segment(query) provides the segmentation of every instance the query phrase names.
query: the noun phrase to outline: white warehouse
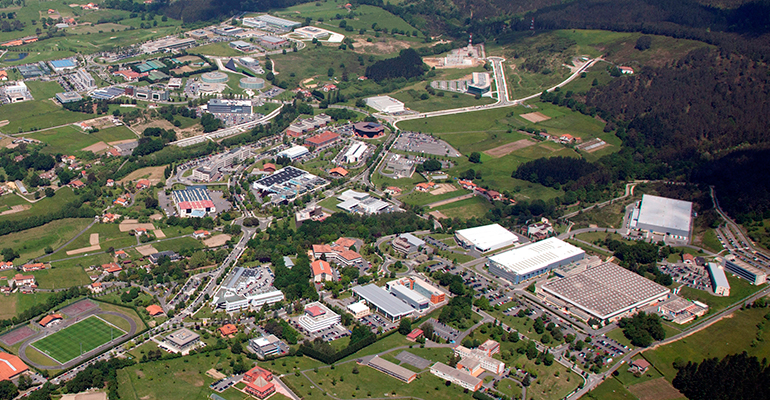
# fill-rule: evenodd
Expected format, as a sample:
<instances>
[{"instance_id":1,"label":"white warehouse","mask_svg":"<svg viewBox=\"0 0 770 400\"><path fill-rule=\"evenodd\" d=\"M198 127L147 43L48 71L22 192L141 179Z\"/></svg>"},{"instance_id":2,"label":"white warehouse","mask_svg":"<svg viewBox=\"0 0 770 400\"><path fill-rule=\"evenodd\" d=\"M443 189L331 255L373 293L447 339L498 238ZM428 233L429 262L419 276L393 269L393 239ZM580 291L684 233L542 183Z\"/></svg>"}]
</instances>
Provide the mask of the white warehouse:
<instances>
[{"instance_id":1,"label":"white warehouse","mask_svg":"<svg viewBox=\"0 0 770 400\"><path fill-rule=\"evenodd\" d=\"M367 148L366 144L358 141L354 141L352 145L348 149L343 156L344 162L347 163L356 163L360 161Z\"/></svg>"},{"instance_id":2,"label":"white warehouse","mask_svg":"<svg viewBox=\"0 0 770 400\"><path fill-rule=\"evenodd\" d=\"M517 236L498 224L492 224L490 225L480 226L456 231L455 238L460 245L466 249L473 248L483 253L495 250L515 244L518 240Z\"/></svg>"},{"instance_id":3,"label":"white warehouse","mask_svg":"<svg viewBox=\"0 0 770 400\"><path fill-rule=\"evenodd\" d=\"M490 273L508 280L513 284L517 284L528 279L538 276L558 267L567 265L585 258L585 251L577 247L556 238L549 238L544 240L516 248L500 254L489 257L488 265Z\"/></svg>"},{"instance_id":4,"label":"white warehouse","mask_svg":"<svg viewBox=\"0 0 770 400\"><path fill-rule=\"evenodd\" d=\"M391 113L402 112L405 110L404 103L393 98L389 96L374 96L366 99L366 104L371 107L378 111L385 113Z\"/></svg>"}]
</instances>

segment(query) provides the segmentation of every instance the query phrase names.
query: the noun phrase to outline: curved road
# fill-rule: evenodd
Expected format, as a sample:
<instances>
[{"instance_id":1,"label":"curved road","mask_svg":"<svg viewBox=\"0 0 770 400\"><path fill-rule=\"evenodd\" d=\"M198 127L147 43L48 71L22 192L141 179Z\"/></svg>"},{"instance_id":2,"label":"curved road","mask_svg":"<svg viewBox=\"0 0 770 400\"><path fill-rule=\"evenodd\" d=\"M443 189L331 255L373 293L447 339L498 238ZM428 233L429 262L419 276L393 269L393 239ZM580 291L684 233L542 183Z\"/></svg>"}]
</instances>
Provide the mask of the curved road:
<instances>
[{"instance_id":1,"label":"curved road","mask_svg":"<svg viewBox=\"0 0 770 400\"><path fill-rule=\"evenodd\" d=\"M68 327L74 325L74 323L51 332L46 329L42 330L43 336L39 334L25 341L19 348L19 357L26 363L39 369L48 370L58 369L67 370L78 365L94 355L110 349L114 347L118 344L134 336L137 331L137 326L134 320L123 314L112 311L103 311L99 310L77 316L79 321L94 315L112 315L120 317L129 322L130 327L129 331L118 337L90 351L63 364L55 366L41 365L29 359L26 354L26 349L34 342Z\"/></svg>"}]
</instances>

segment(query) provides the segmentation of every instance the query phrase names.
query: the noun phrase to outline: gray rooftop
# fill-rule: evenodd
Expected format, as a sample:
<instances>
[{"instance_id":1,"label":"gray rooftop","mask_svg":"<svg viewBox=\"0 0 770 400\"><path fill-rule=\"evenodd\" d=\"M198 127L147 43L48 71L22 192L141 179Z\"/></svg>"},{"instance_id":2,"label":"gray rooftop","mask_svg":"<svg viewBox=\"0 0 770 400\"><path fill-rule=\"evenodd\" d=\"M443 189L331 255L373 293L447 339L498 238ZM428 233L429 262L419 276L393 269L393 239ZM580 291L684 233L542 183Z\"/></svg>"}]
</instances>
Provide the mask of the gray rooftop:
<instances>
[{"instance_id":1,"label":"gray rooftop","mask_svg":"<svg viewBox=\"0 0 770 400\"><path fill-rule=\"evenodd\" d=\"M720 286L728 288L730 287L729 281L728 281L724 271L718 264L710 262L711 263L707 263L707 268L714 281L716 286Z\"/></svg>"},{"instance_id":2,"label":"gray rooftop","mask_svg":"<svg viewBox=\"0 0 770 400\"><path fill-rule=\"evenodd\" d=\"M412 307L408 305L385 290L373 284L369 284L364 286L357 286L352 288L352 291L364 299L369 303L373 304L393 317L411 314L413 311Z\"/></svg>"}]
</instances>

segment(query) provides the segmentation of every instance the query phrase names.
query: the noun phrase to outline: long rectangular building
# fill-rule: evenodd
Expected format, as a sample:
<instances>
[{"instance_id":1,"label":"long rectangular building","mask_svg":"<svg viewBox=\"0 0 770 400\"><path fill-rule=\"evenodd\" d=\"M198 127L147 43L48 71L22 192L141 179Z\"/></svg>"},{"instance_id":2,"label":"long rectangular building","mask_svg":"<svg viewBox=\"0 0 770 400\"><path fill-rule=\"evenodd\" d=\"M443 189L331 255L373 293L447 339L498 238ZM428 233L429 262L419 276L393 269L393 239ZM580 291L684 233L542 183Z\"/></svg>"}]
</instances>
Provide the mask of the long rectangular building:
<instances>
[{"instance_id":1,"label":"long rectangular building","mask_svg":"<svg viewBox=\"0 0 770 400\"><path fill-rule=\"evenodd\" d=\"M740 277L750 282L755 285L760 285L765 283L767 279L767 274L763 271L737 258L725 260L725 268Z\"/></svg>"},{"instance_id":2,"label":"long rectangular building","mask_svg":"<svg viewBox=\"0 0 770 400\"><path fill-rule=\"evenodd\" d=\"M216 207L209 194L207 189L203 188L190 188L183 190L177 190L172 192L172 198L175 204L177 210L180 217L202 217L208 214L216 213Z\"/></svg>"},{"instance_id":3,"label":"long rectangular building","mask_svg":"<svg viewBox=\"0 0 770 400\"><path fill-rule=\"evenodd\" d=\"M713 291L715 295L726 296L730 296L730 285L728 280L722 267L715 263L709 262L711 263L707 263L707 269L711 282Z\"/></svg>"},{"instance_id":4,"label":"long rectangular building","mask_svg":"<svg viewBox=\"0 0 770 400\"><path fill-rule=\"evenodd\" d=\"M385 290L373 284L369 284L364 286L357 286L352 288L352 292L360 299L362 299L372 308L379 312L391 321L395 322L411 315L414 309Z\"/></svg>"},{"instance_id":5,"label":"long rectangular building","mask_svg":"<svg viewBox=\"0 0 770 400\"><path fill-rule=\"evenodd\" d=\"M691 202L644 194L637 208L632 213L630 228L661 235L671 236L677 239L682 239L687 240L690 236L690 232L692 224L692 204Z\"/></svg>"},{"instance_id":6,"label":"long rectangular building","mask_svg":"<svg viewBox=\"0 0 770 400\"><path fill-rule=\"evenodd\" d=\"M548 272L553 269L581 260L585 257L585 251L557 238L549 238L538 242L519 247L503 253L490 257L488 263L490 273L506 279L515 284Z\"/></svg>"},{"instance_id":7,"label":"long rectangular building","mask_svg":"<svg viewBox=\"0 0 770 400\"><path fill-rule=\"evenodd\" d=\"M638 310L657 302L665 300L671 294L669 289L613 263L607 262L579 273L555 280L542 285L543 292L565 302L592 317L602 320L615 320L634 313Z\"/></svg>"},{"instance_id":8,"label":"long rectangular building","mask_svg":"<svg viewBox=\"0 0 770 400\"><path fill-rule=\"evenodd\" d=\"M374 369L406 383L411 383L416 377L416 373L408 369L381 358L377 355L362 358L358 362L359 364L368 366Z\"/></svg>"},{"instance_id":9,"label":"long rectangular building","mask_svg":"<svg viewBox=\"0 0 770 400\"><path fill-rule=\"evenodd\" d=\"M480 388L483 382L482 380L467 373L451 367L440 362L438 362L431 366L430 372L439 378L451 382L471 391L475 391Z\"/></svg>"}]
</instances>

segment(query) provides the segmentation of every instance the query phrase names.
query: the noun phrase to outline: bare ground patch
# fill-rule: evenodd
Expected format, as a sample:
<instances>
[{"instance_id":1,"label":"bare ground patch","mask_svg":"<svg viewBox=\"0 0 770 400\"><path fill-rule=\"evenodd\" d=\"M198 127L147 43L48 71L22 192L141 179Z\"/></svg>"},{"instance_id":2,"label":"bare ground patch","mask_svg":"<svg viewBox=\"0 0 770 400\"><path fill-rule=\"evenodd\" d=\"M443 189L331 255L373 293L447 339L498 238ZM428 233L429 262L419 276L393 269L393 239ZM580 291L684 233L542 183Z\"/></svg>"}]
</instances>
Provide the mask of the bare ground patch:
<instances>
[{"instance_id":1,"label":"bare ground patch","mask_svg":"<svg viewBox=\"0 0 770 400\"><path fill-rule=\"evenodd\" d=\"M540 112L531 112L533 113L522 114L519 116L531 122L536 123L544 121L551 119L551 118Z\"/></svg>"},{"instance_id":2,"label":"bare ground patch","mask_svg":"<svg viewBox=\"0 0 770 400\"><path fill-rule=\"evenodd\" d=\"M458 190L454 185L446 183L442 183L440 184L436 184L437 188L429 192L433 195L438 195L451 192Z\"/></svg>"},{"instance_id":3,"label":"bare ground patch","mask_svg":"<svg viewBox=\"0 0 770 400\"><path fill-rule=\"evenodd\" d=\"M102 141L96 143L82 149L84 151L90 151L95 154L106 150L109 148L109 145Z\"/></svg>"},{"instance_id":4,"label":"bare ground patch","mask_svg":"<svg viewBox=\"0 0 770 400\"><path fill-rule=\"evenodd\" d=\"M155 237L158 239L166 238L166 235L159 229L155 229L154 232Z\"/></svg>"},{"instance_id":5,"label":"bare ground patch","mask_svg":"<svg viewBox=\"0 0 770 400\"><path fill-rule=\"evenodd\" d=\"M97 233L92 233L94 234L90 234L89 241L91 246L94 246L99 244L99 234Z\"/></svg>"},{"instance_id":6,"label":"bare ground patch","mask_svg":"<svg viewBox=\"0 0 770 400\"><path fill-rule=\"evenodd\" d=\"M28 205L15 205L10 207L12 209L1 212L0 211L0 216L5 215L16 213L29 209L31 207Z\"/></svg>"},{"instance_id":7,"label":"bare ground patch","mask_svg":"<svg viewBox=\"0 0 770 400\"><path fill-rule=\"evenodd\" d=\"M503 145L499 146L495 148L484 151L487 155L497 158L504 156L513 152L517 150L531 146L537 142L529 139L522 139L517 141Z\"/></svg>"},{"instance_id":8,"label":"bare ground patch","mask_svg":"<svg viewBox=\"0 0 770 400\"><path fill-rule=\"evenodd\" d=\"M68 251L65 253L68 255L75 255L90 252L94 252L99 251L101 250L100 245L96 244L98 245L94 245L77 249Z\"/></svg>"},{"instance_id":9,"label":"bare ground patch","mask_svg":"<svg viewBox=\"0 0 770 400\"><path fill-rule=\"evenodd\" d=\"M158 252L152 245L146 245L144 246L136 247L135 249L143 256L148 256L152 254L154 254Z\"/></svg>"},{"instance_id":10,"label":"bare ground patch","mask_svg":"<svg viewBox=\"0 0 770 400\"><path fill-rule=\"evenodd\" d=\"M216 235L204 240L204 244L208 247L218 247L224 245L227 241L231 239L231 235L221 234L220 235Z\"/></svg>"},{"instance_id":11,"label":"bare ground patch","mask_svg":"<svg viewBox=\"0 0 770 400\"><path fill-rule=\"evenodd\" d=\"M684 396L670 384L664 377L629 386L628 390L640 400L668 400L681 398Z\"/></svg>"},{"instance_id":12,"label":"bare ground patch","mask_svg":"<svg viewBox=\"0 0 770 400\"><path fill-rule=\"evenodd\" d=\"M130 181L134 181L140 179L146 179L150 180L151 184L155 184L159 182L164 179L164 171L166 167L164 164L164 166L150 167L142 168L134 171L119 181L119 183L124 184Z\"/></svg>"},{"instance_id":13,"label":"bare ground patch","mask_svg":"<svg viewBox=\"0 0 770 400\"><path fill-rule=\"evenodd\" d=\"M378 54L388 54L397 52L403 49L411 47L409 42L394 40L380 41L371 43L361 39L356 39L354 42L354 52L359 53L365 53L369 54L373 53Z\"/></svg>"},{"instance_id":14,"label":"bare ground patch","mask_svg":"<svg viewBox=\"0 0 770 400\"><path fill-rule=\"evenodd\" d=\"M150 231L155 229L154 225L150 223L126 223L126 221L122 221L119 226L119 230L122 232L128 232L132 230L141 229L145 229Z\"/></svg>"},{"instance_id":15,"label":"bare ground patch","mask_svg":"<svg viewBox=\"0 0 770 400\"><path fill-rule=\"evenodd\" d=\"M448 217L440 211L433 211L428 214L431 215L435 218L438 219L446 219L450 218Z\"/></svg>"}]
</instances>

